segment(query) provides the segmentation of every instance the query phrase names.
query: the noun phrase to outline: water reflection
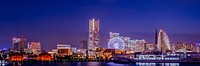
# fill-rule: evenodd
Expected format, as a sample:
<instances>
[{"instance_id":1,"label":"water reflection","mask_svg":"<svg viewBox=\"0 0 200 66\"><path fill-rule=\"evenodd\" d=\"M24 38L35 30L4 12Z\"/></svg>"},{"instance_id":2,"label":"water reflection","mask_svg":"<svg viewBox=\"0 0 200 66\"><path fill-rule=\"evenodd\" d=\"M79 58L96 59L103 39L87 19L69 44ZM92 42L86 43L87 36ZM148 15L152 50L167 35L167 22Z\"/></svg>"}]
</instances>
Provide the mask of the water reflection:
<instances>
[{"instance_id":1,"label":"water reflection","mask_svg":"<svg viewBox=\"0 0 200 66\"><path fill-rule=\"evenodd\" d=\"M65 65L70 66L101 66L102 63L98 62L66 62ZM62 62L60 66L64 64Z\"/></svg>"},{"instance_id":2,"label":"water reflection","mask_svg":"<svg viewBox=\"0 0 200 66\"><path fill-rule=\"evenodd\" d=\"M137 61L136 66L179 66L179 63L146 63L138 62Z\"/></svg>"},{"instance_id":3,"label":"water reflection","mask_svg":"<svg viewBox=\"0 0 200 66\"><path fill-rule=\"evenodd\" d=\"M109 63L105 63L107 64L103 66L130 66L130 64L119 64L111 62L107 62ZM133 66L134 66L134 65L133 64Z\"/></svg>"}]
</instances>

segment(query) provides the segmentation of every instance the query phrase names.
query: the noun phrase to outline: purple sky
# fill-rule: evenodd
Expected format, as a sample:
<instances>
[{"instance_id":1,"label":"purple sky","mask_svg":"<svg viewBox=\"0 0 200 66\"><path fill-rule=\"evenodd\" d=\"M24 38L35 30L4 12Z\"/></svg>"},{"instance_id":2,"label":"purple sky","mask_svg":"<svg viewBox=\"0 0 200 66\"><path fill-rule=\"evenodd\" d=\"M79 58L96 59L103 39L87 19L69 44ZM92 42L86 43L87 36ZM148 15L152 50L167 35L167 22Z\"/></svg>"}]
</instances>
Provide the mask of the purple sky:
<instances>
[{"instance_id":1,"label":"purple sky","mask_svg":"<svg viewBox=\"0 0 200 66\"><path fill-rule=\"evenodd\" d=\"M64 0L60 1L54 0L11 0L1 0L0 3L0 48L6 47L10 49L12 41L11 40L13 36L22 36L22 35L28 39L28 41L41 41L43 49L49 49L56 48L56 44L63 43L71 44L73 46L80 46L80 40L87 40L88 36L88 26L89 22L88 22L90 18L96 18L100 20L100 47L107 47L107 40L109 36L109 32L117 32L124 36L131 37L131 39L145 39L147 42L154 43L154 29L158 28L159 29L164 29L168 34L171 42L176 42L180 41L185 42L200 42L200 0L108 0Z\"/></svg>"}]
</instances>

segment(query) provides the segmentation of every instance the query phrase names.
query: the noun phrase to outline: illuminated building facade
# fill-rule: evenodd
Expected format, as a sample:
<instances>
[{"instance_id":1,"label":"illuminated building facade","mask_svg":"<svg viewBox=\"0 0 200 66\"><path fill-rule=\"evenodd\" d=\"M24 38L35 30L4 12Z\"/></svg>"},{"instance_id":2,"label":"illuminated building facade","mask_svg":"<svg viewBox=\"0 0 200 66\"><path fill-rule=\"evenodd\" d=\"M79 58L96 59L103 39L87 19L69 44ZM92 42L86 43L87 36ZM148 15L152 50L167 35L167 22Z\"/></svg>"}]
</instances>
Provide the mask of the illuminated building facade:
<instances>
[{"instance_id":1,"label":"illuminated building facade","mask_svg":"<svg viewBox=\"0 0 200 66\"><path fill-rule=\"evenodd\" d=\"M123 50L130 50L131 46L130 41L130 37L123 37L123 38L125 45L125 49Z\"/></svg>"},{"instance_id":2,"label":"illuminated building facade","mask_svg":"<svg viewBox=\"0 0 200 66\"><path fill-rule=\"evenodd\" d=\"M41 52L41 46L40 42L29 42L28 45L28 49L30 49L33 54L40 54Z\"/></svg>"},{"instance_id":3,"label":"illuminated building facade","mask_svg":"<svg viewBox=\"0 0 200 66\"><path fill-rule=\"evenodd\" d=\"M170 43L168 36L165 31L161 30L160 29L158 36L158 40L157 44L158 42L157 47L159 51L164 51L164 52L168 50L171 50Z\"/></svg>"},{"instance_id":4,"label":"illuminated building facade","mask_svg":"<svg viewBox=\"0 0 200 66\"><path fill-rule=\"evenodd\" d=\"M176 52L178 51L181 52L179 51L184 50L184 52L188 51L191 52L199 52L197 51L198 47L198 43L188 43L179 42L175 43L171 43L171 49L170 47L171 50Z\"/></svg>"},{"instance_id":5,"label":"illuminated building facade","mask_svg":"<svg viewBox=\"0 0 200 66\"><path fill-rule=\"evenodd\" d=\"M53 49L51 50L54 54L58 54L58 49Z\"/></svg>"},{"instance_id":6,"label":"illuminated building facade","mask_svg":"<svg viewBox=\"0 0 200 66\"><path fill-rule=\"evenodd\" d=\"M149 52L154 51L155 48L155 44L146 44L146 50L145 51Z\"/></svg>"},{"instance_id":7,"label":"illuminated building facade","mask_svg":"<svg viewBox=\"0 0 200 66\"><path fill-rule=\"evenodd\" d=\"M21 61L25 60L24 55L20 54L13 54L15 55L11 55L10 58L11 61Z\"/></svg>"},{"instance_id":8,"label":"illuminated building facade","mask_svg":"<svg viewBox=\"0 0 200 66\"><path fill-rule=\"evenodd\" d=\"M58 54L63 55L70 55L70 51L71 45L62 44L58 44L57 46Z\"/></svg>"},{"instance_id":9,"label":"illuminated building facade","mask_svg":"<svg viewBox=\"0 0 200 66\"><path fill-rule=\"evenodd\" d=\"M99 20L97 19L93 19L95 18L89 20L89 34L88 45L88 49L91 50L97 50L95 49L99 48L99 41L100 43L99 38Z\"/></svg>"},{"instance_id":10,"label":"illuminated building facade","mask_svg":"<svg viewBox=\"0 0 200 66\"><path fill-rule=\"evenodd\" d=\"M99 42L100 44L99 37L99 20L97 19L93 19L95 18L89 20L89 32L88 45L89 54L90 56L93 55L94 57L95 53L94 51L98 48L99 48Z\"/></svg>"},{"instance_id":11,"label":"illuminated building facade","mask_svg":"<svg viewBox=\"0 0 200 66\"><path fill-rule=\"evenodd\" d=\"M176 45L172 43L170 43L171 50L174 54L176 51Z\"/></svg>"},{"instance_id":12,"label":"illuminated building facade","mask_svg":"<svg viewBox=\"0 0 200 66\"><path fill-rule=\"evenodd\" d=\"M12 48L13 50L17 50L23 52L25 48L26 49L27 48L26 41L27 39L23 37L13 37L12 40Z\"/></svg>"},{"instance_id":13,"label":"illuminated building facade","mask_svg":"<svg viewBox=\"0 0 200 66\"><path fill-rule=\"evenodd\" d=\"M44 61L52 61L53 59L51 55L49 54L39 54L37 58L37 60Z\"/></svg>"},{"instance_id":14,"label":"illuminated building facade","mask_svg":"<svg viewBox=\"0 0 200 66\"><path fill-rule=\"evenodd\" d=\"M134 40L130 40L130 51L134 51L134 48L136 48L135 45L135 41Z\"/></svg>"},{"instance_id":15,"label":"illuminated building facade","mask_svg":"<svg viewBox=\"0 0 200 66\"><path fill-rule=\"evenodd\" d=\"M120 35L121 34L117 33L110 32L110 39L114 38L115 37L119 37Z\"/></svg>"},{"instance_id":16,"label":"illuminated building facade","mask_svg":"<svg viewBox=\"0 0 200 66\"><path fill-rule=\"evenodd\" d=\"M181 42L178 42L173 44L176 44L176 50L183 49L184 48L184 44Z\"/></svg>"},{"instance_id":17,"label":"illuminated building facade","mask_svg":"<svg viewBox=\"0 0 200 66\"><path fill-rule=\"evenodd\" d=\"M142 40L135 40L135 44L134 49L135 47L134 51L137 52L143 52L145 50L145 46L144 48L146 42L143 38Z\"/></svg>"},{"instance_id":18,"label":"illuminated building facade","mask_svg":"<svg viewBox=\"0 0 200 66\"><path fill-rule=\"evenodd\" d=\"M192 43L188 43L187 45L187 49L188 49L195 52L196 47L195 49L195 47L198 45L200 45L200 43L195 43L197 44ZM197 50L197 52L198 52L198 51Z\"/></svg>"},{"instance_id":19,"label":"illuminated building facade","mask_svg":"<svg viewBox=\"0 0 200 66\"><path fill-rule=\"evenodd\" d=\"M196 43L195 46L195 52L198 52L199 54L200 50L200 43Z\"/></svg>"},{"instance_id":20,"label":"illuminated building facade","mask_svg":"<svg viewBox=\"0 0 200 66\"><path fill-rule=\"evenodd\" d=\"M87 56L87 50L85 49L79 49L78 48L77 53L81 53L85 55L83 56Z\"/></svg>"},{"instance_id":21,"label":"illuminated building facade","mask_svg":"<svg viewBox=\"0 0 200 66\"><path fill-rule=\"evenodd\" d=\"M85 49L78 49L77 52L78 53L86 53L87 50ZM83 51L84 51L85 52L83 52Z\"/></svg>"},{"instance_id":22,"label":"illuminated building facade","mask_svg":"<svg viewBox=\"0 0 200 66\"><path fill-rule=\"evenodd\" d=\"M77 53L77 48L75 47L71 47L70 50L71 54L76 53Z\"/></svg>"}]
</instances>

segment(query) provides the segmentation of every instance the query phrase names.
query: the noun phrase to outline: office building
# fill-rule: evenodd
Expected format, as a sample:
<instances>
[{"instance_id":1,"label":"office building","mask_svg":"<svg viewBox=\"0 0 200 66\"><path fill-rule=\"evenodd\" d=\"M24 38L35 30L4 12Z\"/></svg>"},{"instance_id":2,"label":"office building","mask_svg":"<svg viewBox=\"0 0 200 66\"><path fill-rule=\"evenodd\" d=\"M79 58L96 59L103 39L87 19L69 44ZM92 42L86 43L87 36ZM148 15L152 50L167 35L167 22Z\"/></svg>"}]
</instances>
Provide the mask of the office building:
<instances>
[{"instance_id":1,"label":"office building","mask_svg":"<svg viewBox=\"0 0 200 66\"><path fill-rule=\"evenodd\" d=\"M57 46L58 54L65 55L70 55L70 51L71 45L63 44L58 44Z\"/></svg>"},{"instance_id":2,"label":"office building","mask_svg":"<svg viewBox=\"0 0 200 66\"><path fill-rule=\"evenodd\" d=\"M122 39L124 40L125 46L124 50L128 50L128 52L131 48L130 39L130 37L123 37Z\"/></svg>"},{"instance_id":3,"label":"office building","mask_svg":"<svg viewBox=\"0 0 200 66\"><path fill-rule=\"evenodd\" d=\"M12 49L15 50L22 52L25 52L23 51L27 48L26 41L27 39L23 37L13 37L12 40Z\"/></svg>"},{"instance_id":4,"label":"office building","mask_svg":"<svg viewBox=\"0 0 200 66\"><path fill-rule=\"evenodd\" d=\"M40 42L29 42L28 45L28 49L30 49L30 51L34 54L40 54L41 52L41 46Z\"/></svg>"},{"instance_id":5,"label":"office building","mask_svg":"<svg viewBox=\"0 0 200 66\"><path fill-rule=\"evenodd\" d=\"M134 51L137 52L141 52L145 51L145 46L146 42L143 38L142 40L135 40L135 47Z\"/></svg>"},{"instance_id":6,"label":"office building","mask_svg":"<svg viewBox=\"0 0 200 66\"><path fill-rule=\"evenodd\" d=\"M110 32L110 39L114 38L115 37L119 37L120 35L121 34L117 33Z\"/></svg>"},{"instance_id":7,"label":"office building","mask_svg":"<svg viewBox=\"0 0 200 66\"><path fill-rule=\"evenodd\" d=\"M71 54L77 53L77 48L75 47L71 47L70 50Z\"/></svg>"}]
</instances>

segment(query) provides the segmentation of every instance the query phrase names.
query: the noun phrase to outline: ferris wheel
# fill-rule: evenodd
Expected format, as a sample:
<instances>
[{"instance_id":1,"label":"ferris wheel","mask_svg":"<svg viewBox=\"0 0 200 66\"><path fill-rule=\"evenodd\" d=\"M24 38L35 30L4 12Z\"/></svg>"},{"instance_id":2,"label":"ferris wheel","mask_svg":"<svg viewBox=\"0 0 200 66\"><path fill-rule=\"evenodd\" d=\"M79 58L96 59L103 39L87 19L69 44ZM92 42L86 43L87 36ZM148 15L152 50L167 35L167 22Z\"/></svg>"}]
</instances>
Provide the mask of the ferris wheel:
<instances>
[{"instance_id":1,"label":"ferris wheel","mask_svg":"<svg viewBox=\"0 0 200 66\"><path fill-rule=\"evenodd\" d=\"M108 47L109 49L113 49L124 50L125 46L124 40L119 37L115 37L111 39L110 40L108 43Z\"/></svg>"}]
</instances>

